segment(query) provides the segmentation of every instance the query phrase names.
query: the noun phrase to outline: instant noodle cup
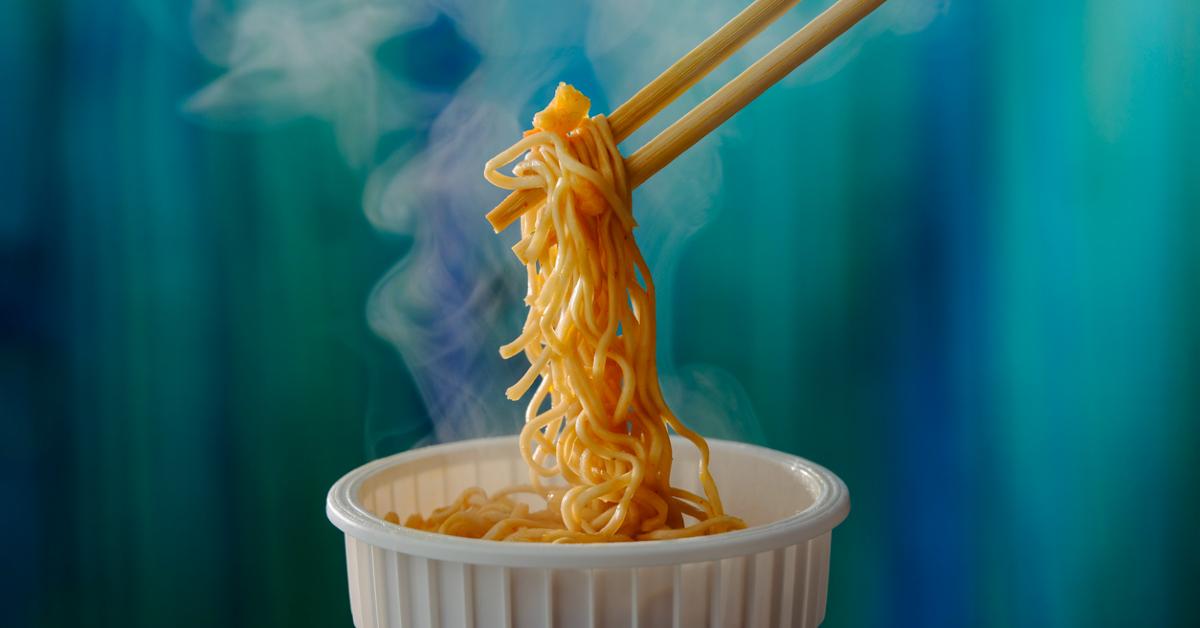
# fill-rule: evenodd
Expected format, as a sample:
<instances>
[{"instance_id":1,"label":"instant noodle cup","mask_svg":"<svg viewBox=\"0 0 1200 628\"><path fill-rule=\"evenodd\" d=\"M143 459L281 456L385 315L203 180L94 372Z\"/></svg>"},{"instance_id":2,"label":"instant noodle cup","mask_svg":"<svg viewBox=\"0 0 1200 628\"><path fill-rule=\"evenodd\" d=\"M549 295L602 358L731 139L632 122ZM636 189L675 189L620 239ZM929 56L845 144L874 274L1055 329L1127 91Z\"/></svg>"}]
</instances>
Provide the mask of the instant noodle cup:
<instances>
[{"instance_id":1,"label":"instant noodle cup","mask_svg":"<svg viewBox=\"0 0 1200 628\"><path fill-rule=\"evenodd\" d=\"M825 468L797 456L747 444L709 439L712 469L728 513L742 517L749 528L715 535L659 541L582 544L519 543L468 539L410 529L383 520L387 512L397 512L401 521L413 513L426 513L453 500L463 489L476 485L489 492L528 481L528 468L513 436L459 442L417 449L374 461L346 474L329 490L326 515L345 535L350 601L354 624L360 628L519 628L692 627L814 627L825 617L832 530L849 514L849 493L841 480ZM699 454L688 441L675 436L671 485L695 492L701 491L696 472Z\"/></svg>"}]
</instances>

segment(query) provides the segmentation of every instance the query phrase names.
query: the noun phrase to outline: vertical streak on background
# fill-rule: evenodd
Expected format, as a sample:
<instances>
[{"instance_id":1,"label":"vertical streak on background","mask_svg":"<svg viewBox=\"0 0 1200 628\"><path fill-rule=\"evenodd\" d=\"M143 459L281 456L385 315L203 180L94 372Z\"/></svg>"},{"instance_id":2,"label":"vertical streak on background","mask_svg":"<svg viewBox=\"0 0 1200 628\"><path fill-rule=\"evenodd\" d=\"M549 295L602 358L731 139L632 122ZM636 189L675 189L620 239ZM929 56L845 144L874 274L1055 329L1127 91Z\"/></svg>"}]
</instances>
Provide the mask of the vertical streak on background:
<instances>
[{"instance_id":1,"label":"vertical streak on background","mask_svg":"<svg viewBox=\"0 0 1200 628\"><path fill-rule=\"evenodd\" d=\"M867 125L854 125L852 145L859 147L854 161L865 182L854 196L853 225L845 242L848 250L877 269L859 288L870 291L862 297L875 313L867 319L874 330L863 362L880 364L883 379L879 391L881 405L870 410L888 447L879 449L879 462L887 471L871 499L887 505L882 515L896 524L886 531L890 541L881 549L887 561L886 607L874 624L944 626L962 613L958 605L960 580L947 581L944 576L957 570L953 563L962 539L955 536L959 477L949 444L955 440L955 417L948 404L946 299L949 237L941 199L942 191L933 184L939 167L937 138L947 121L936 115L932 124L926 124L927 109L947 96L939 93L931 103L921 88L927 69L914 61L920 58L922 48L891 37L877 63L877 78L871 81L887 98L855 98L856 117L874 121ZM948 595L940 597L928 583L939 582ZM862 67L843 70L859 76ZM936 547L954 548L931 554Z\"/></svg>"},{"instance_id":2,"label":"vertical streak on background","mask_svg":"<svg viewBox=\"0 0 1200 628\"><path fill-rule=\"evenodd\" d=\"M1151 3L1136 7L1090 4L1085 8L1083 49L1087 102L1083 117L1089 124L1079 220L1084 234L1086 265L1080 277L1085 293L1081 321L1081 363L1087 367L1080 417L1087 420L1077 463L1088 482L1077 487L1079 506L1071 524L1080 530L1079 570L1092 576L1078 579L1076 596L1095 595L1095 603L1085 608L1081 622L1099 626L1133 607L1139 607L1137 621L1159 626L1165 621L1162 580L1143 577L1120 582L1111 575L1124 572L1161 574L1164 551L1162 537L1153 531L1164 529L1161 509L1118 517L1111 513L1111 503L1133 504L1158 497L1164 481L1162 458L1143 453L1162 450L1171 421L1166 338L1169 287L1165 283L1172 253L1168 236L1169 167L1166 140L1168 84L1165 80L1165 47L1154 44L1167 25L1162 5Z\"/></svg>"},{"instance_id":3,"label":"vertical streak on background","mask_svg":"<svg viewBox=\"0 0 1200 628\"><path fill-rule=\"evenodd\" d=\"M996 7L1002 14L998 38L1000 66L996 92L1003 94L996 129L1001 152L996 189L1002 190L995 228L997 328L997 411L1009 427L1001 436L1002 482L1005 489L997 495L1010 527L997 541L1004 549L1001 581L1011 587L1002 607L1009 614L996 622L1009 625L1073 625L1070 606L1063 603L1071 589L1065 581L1078 531L1069 529L1062 518L1049 515L1059 508L1070 508L1068 487L1076 482L1069 456L1074 443L1066 440L1075 390L1058 384L1078 368L1072 319L1079 309L1073 276L1077 258L1077 235L1070 227L1072 172L1070 161L1074 149L1069 100L1079 94L1072 82L1079 44L1064 6L1057 3L1039 6L1039 20L1028 20L1021 11ZM1039 92L1056 96L1038 99ZM1041 158L1028 159L1032 150Z\"/></svg>"},{"instance_id":4,"label":"vertical streak on background","mask_svg":"<svg viewBox=\"0 0 1200 628\"><path fill-rule=\"evenodd\" d=\"M46 221L34 211L34 201L43 197L38 184L46 174L45 162L32 155L0 150L0 172L11 174L13 181L0 186L0 288L0 315L0 493L12 500L0 510L0 529L21 542L0 543L0 565L33 565L32 569L15 577L2 578L14 600L32 599L52 576L54 566L43 564L38 551L51 531L39 523L43 504L38 489L42 483L39 446L41 434L61 428L61 406L40 394L41 380L56 372L59 345L41 322L44 312L35 307L22 307L27 295L45 292L33 277L37 271L53 274L54 255L47 243L38 237ZM11 2L0 6L0 102L0 132L9 146L30 145L37 125L25 121L42 121L46 104L56 102L52 90L39 84L35 89L22 89L34 77L35 67L24 61L42 51L38 40L46 21ZM15 622L32 622L33 610L20 602L8 605ZM65 479L60 475L43 483L60 487Z\"/></svg>"},{"instance_id":5,"label":"vertical streak on background","mask_svg":"<svg viewBox=\"0 0 1200 628\"><path fill-rule=\"evenodd\" d=\"M980 121L986 116L987 93L978 69L986 63L982 13L977 3L957 3L932 33L940 36L924 45L927 56L924 94L940 94L941 106L929 105L928 112L944 121L931 143L936 149L931 187L940 193L939 208L948 226L947 313L948 408L957 424L946 447L954 454L956 499L950 536L958 541L950 574L955 574L960 600L944 605L958 613L943 617L946 625L985 625L988 617L983 600L987 587L981 570L971 568L971 564L980 564L986 542L981 536L991 491L991 452L987 446L987 427L992 419L985 358L992 349L987 332L991 324L988 281L991 257L987 225L993 208L984 174L988 166L988 142ZM943 83L961 86L955 90L937 89Z\"/></svg>"},{"instance_id":6,"label":"vertical streak on background","mask_svg":"<svg viewBox=\"0 0 1200 628\"><path fill-rule=\"evenodd\" d=\"M999 189L1008 190L998 227L998 302L1003 304L996 346L1006 348L998 363L1001 418L1011 424L1004 446L1008 453L1006 507L1017 521L1008 544L1015 550L1001 580L1013 584L1006 606L1014 615L1001 623L1112 625L1165 622L1161 536L1161 510L1142 511L1135 505L1158 498L1165 478L1160 458L1145 453L1162 450L1176 413L1168 409L1171 375L1166 358L1168 294L1164 279L1171 264L1167 223L1166 103L1172 98L1162 73L1164 14L1149 4L1124 13L1116 7L1069 3L1041 6L1038 21L1012 16L1000 41L1011 42L1001 56L1016 60L1004 74L1001 141L1005 145ZM1092 599L1082 606L1068 601Z\"/></svg>"},{"instance_id":7,"label":"vertical streak on background","mask_svg":"<svg viewBox=\"0 0 1200 628\"><path fill-rule=\"evenodd\" d=\"M1197 469L1197 445L1200 441L1200 373L1200 258L1200 245L1196 244L1200 226L1200 151L1195 148L1200 134L1200 60L1200 3L1183 0L1170 2L1169 24L1165 29L1171 95L1164 106L1172 127L1167 142L1171 163L1167 166L1171 183L1169 243L1176 253L1170 274L1173 301L1170 314L1170 330L1166 337L1171 355L1170 370L1166 375L1172 395L1168 401L1172 424L1163 456L1168 460L1162 493L1165 529L1161 530L1168 552L1164 567L1169 609L1167 622L1178 621L1178 617L1200 617L1200 596L1196 596L1195 583L1200 581L1200 543L1175 542L1179 539L1195 539L1200 525L1200 473Z\"/></svg>"},{"instance_id":8,"label":"vertical streak on background","mask_svg":"<svg viewBox=\"0 0 1200 628\"><path fill-rule=\"evenodd\" d=\"M203 622L222 609L211 563L219 559L222 537L211 532L222 514L213 476L206 468L216 453L217 407L209 403L208 352L213 340L203 336L210 322L202 307L211 300L211 280L198 272L196 260L205 247L205 235L183 193L188 180L170 182L172 175L191 172L174 128L178 119L173 110L179 94L191 87L164 56L143 54L145 37L130 16L85 3L74 6L68 37L75 44L66 62L80 81L70 83L63 102L85 102L90 106L68 109L67 132L60 147L64 182L69 184L67 228L72 235L71 251L76 258L64 285L76 289L71 298L75 335L79 429L80 491L65 497L76 520L87 522L75 550L85 557L104 556L81 575L83 603L59 612L152 624L170 623L181 609ZM183 610L175 603L191 586L211 589L210 604ZM210 505L199 512L193 507L197 501ZM120 575L111 577L110 560ZM114 41L104 34L122 34Z\"/></svg>"},{"instance_id":9,"label":"vertical streak on background","mask_svg":"<svg viewBox=\"0 0 1200 628\"><path fill-rule=\"evenodd\" d=\"M984 620L972 603L980 588L969 566L978 548L969 531L977 528L976 498L986 476L980 474L978 431L972 428L981 418L979 400L983 393L980 360L986 348L983 341L986 244L982 227L989 209L983 199L979 177L980 135L976 127L975 92L971 89L945 90L943 84L971 86L978 62L973 5L960 3L919 41L912 65L922 69L913 79L914 105L910 116L915 145L900 150L920 157L911 162L912 184L897 215L888 219L907 223L905 245L894 269L898 323L893 384L897 404L890 442L896 445L896 482L894 486L895 546L900 549L895 574L893 625L950 626L976 625Z\"/></svg>"},{"instance_id":10,"label":"vertical streak on background","mask_svg":"<svg viewBox=\"0 0 1200 628\"><path fill-rule=\"evenodd\" d=\"M108 181L85 170L89 164L104 164L114 157L108 142L96 135L112 127L114 98L106 89L99 69L114 66L109 47L99 45L89 28L115 33L118 15L80 4L83 13L63 14L65 43L64 72L74 80L64 85L60 104L62 115L61 160L53 163L64 175L63 207L68 267L64 280L69 311L80 313L69 320L73 383L75 450L79 461L75 494L65 494L68 517L77 521L86 516L90 525L73 527L72 551L81 570L74 583L79 587L79 602L73 607L55 607L54 623L73 623L91 617L101 624L112 624L124 616L132 616L132 593L140 584L131 566L139 548L123 539L125 518L118 510L123 502L113 491L129 491L129 478L122 466L130 452L126 451L128 420L126 413L113 410L121 405L119 374L123 372L120 331L114 329L121 314L114 311L113 245L107 241L118 194L108 186ZM68 108L65 104L81 100L92 103L89 107ZM131 494L130 506L140 496Z\"/></svg>"}]
</instances>

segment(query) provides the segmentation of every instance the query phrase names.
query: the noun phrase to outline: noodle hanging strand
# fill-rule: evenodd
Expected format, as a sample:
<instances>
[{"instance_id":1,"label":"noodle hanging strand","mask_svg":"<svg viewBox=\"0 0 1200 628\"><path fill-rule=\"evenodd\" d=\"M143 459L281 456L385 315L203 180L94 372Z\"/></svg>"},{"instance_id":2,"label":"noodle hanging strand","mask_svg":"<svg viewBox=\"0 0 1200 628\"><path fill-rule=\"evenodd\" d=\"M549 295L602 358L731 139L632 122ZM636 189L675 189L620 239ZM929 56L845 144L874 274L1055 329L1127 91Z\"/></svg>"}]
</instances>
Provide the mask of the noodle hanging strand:
<instances>
[{"instance_id":1,"label":"noodle hanging strand","mask_svg":"<svg viewBox=\"0 0 1200 628\"><path fill-rule=\"evenodd\" d=\"M519 448L530 470L530 483L487 494L480 488L468 488L452 503L427 516L411 515L405 526L452 535L505 541L590 542L668 539L719 533L746 527L742 520L724 513L718 490L708 468L709 452L706 441L681 423L664 401L657 377L654 283L634 239L629 187L623 163L604 115L587 118L588 100L571 86L561 83L551 104L534 118L534 130L486 164L485 179L506 190L540 188L546 192L546 202L527 209L520 219L521 239L512 249L528 272L527 319L517 338L499 349L505 359L524 353L530 369L506 391L512 401L529 396ZM672 451L669 429L691 441L700 453L698 473L703 496L670 486ZM529 497L546 502L544 510L530 510ZM508 176L498 170L525 155Z\"/></svg>"}]
</instances>

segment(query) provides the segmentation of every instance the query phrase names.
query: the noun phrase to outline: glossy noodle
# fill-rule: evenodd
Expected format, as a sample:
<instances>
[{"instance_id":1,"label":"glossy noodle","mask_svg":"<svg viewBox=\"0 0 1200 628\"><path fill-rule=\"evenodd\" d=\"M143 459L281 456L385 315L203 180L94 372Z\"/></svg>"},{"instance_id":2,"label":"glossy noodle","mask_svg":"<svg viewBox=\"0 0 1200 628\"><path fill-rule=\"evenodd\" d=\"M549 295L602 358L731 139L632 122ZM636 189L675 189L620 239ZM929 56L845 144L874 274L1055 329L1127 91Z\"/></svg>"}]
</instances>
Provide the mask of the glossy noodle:
<instances>
[{"instance_id":1,"label":"glossy noodle","mask_svg":"<svg viewBox=\"0 0 1200 628\"><path fill-rule=\"evenodd\" d=\"M427 516L411 515L403 525L456 536L510 541L593 542L666 539L712 534L745 527L741 519L725 514L709 465L707 442L681 422L664 401L657 376L654 283L634 239L629 187L623 163L604 115L587 117L588 100L571 86L560 84L552 104L534 117L534 130L486 164L485 178L507 191L538 187L546 192L546 201L527 208L520 218L521 240L512 248L528 275L528 315L519 336L499 350L504 359L524 355L530 367L506 392L510 400L529 398L519 447L529 469L530 483L487 494L477 487L466 490L452 503ZM670 430L689 440L699 451L700 495L671 486L672 448ZM511 176L500 170L515 161Z\"/></svg>"}]
</instances>

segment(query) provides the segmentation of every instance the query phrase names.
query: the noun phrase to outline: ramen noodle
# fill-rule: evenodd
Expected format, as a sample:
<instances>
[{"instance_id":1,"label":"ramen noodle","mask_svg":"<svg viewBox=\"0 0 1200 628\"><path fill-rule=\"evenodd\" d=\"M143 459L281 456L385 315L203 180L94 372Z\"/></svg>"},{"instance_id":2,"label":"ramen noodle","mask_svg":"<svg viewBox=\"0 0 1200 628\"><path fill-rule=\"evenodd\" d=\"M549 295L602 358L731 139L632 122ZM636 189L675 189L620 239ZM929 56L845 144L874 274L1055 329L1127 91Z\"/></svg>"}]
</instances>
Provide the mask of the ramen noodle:
<instances>
[{"instance_id":1,"label":"ramen noodle","mask_svg":"<svg viewBox=\"0 0 1200 628\"><path fill-rule=\"evenodd\" d=\"M713 534L746 527L740 519L726 514L710 471L708 443L679 420L664 401L656 370L655 285L634 237L630 189L622 159L605 116L588 117L589 99L563 82L548 107L534 116L534 127L519 141L486 163L485 178L506 190L538 189L545 192L545 202L528 205L520 217L520 240L512 249L526 269L528 315L519 336L499 350L505 359L523 354L530 364L526 373L506 391L512 401L529 397L519 444L529 470L529 484L487 493L476 486L466 490L452 503L425 516L413 514L403 523L408 527L457 536L505 541L592 542L668 539ZM672 453L671 430L692 443L700 453L697 471L703 496L671 486ZM509 176L499 169L517 161Z\"/></svg>"}]
</instances>

